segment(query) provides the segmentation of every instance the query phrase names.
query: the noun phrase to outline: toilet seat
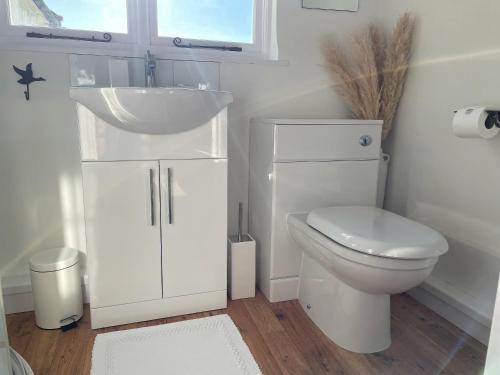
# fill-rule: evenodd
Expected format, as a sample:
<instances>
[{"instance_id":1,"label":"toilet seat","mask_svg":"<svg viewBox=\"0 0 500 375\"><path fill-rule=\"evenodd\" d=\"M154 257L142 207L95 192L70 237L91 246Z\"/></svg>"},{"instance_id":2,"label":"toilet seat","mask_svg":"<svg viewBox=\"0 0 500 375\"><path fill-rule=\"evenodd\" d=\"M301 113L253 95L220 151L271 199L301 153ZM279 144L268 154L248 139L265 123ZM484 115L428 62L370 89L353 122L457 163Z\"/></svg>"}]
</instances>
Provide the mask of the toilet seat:
<instances>
[{"instance_id":1,"label":"toilet seat","mask_svg":"<svg viewBox=\"0 0 500 375\"><path fill-rule=\"evenodd\" d=\"M357 206L341 206L316 209L310 212L307 217L307 224L332 240L350 249L373 256L400 259L425 259L438 257L448 250L447 240L438 232L421 224L390 212L375 207Z\"/></svg>"},{"instance_id":2,"label":"toilet seat","mask_svg":"<svg viewBox=\"0 0 500 375\"><path fill-rule=\"evenodd\" d=\"M422 259L402 259L398 258L377 256L349 248L333 240L307 223L307 214L289 214L287 217L287 225L289 233L295 230L295 235L300 235L312 245L316 250L322 262L336 262L341 259L371 267L396 270L409 270L424 269L435 265L438 258L434 257Z\"/></svg>"}]
</instances>

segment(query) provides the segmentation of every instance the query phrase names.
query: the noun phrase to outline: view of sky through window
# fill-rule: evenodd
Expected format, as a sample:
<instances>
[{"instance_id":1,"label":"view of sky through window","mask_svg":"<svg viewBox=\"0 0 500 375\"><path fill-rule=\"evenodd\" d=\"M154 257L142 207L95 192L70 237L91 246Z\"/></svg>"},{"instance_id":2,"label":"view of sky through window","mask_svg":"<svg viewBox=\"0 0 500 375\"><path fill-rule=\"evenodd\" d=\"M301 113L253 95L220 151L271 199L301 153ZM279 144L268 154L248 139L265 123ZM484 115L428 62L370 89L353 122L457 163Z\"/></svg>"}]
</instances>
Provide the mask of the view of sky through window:
<instances>
[{"instance_id":1,"label":"view of sky through window","mask_svg":"<svg viewBox=\"0 0 500 375\"><path fill-rule=\"evenodd\" d=\"M157 0L158 8L158 36L228 42L253 43L253 0Z\"/></svg>"},{"instance_id":2,"label":"view of sky through window","mask_svg":"<svg viewBox=\"0 0 500 375\"><path fill-rule=\"evenodd\" d=\"M10 4L10 16L12 25L19 25L61 28L107 32L127 33L127 0L46 0L42 1L24 0L9 0Z\"/></svg>"},{"instance_id":3,"label":"view of sky through window","mask_svg":"<svg viewBox=\"0 0 500 375\"><path fill-rule=\"evenodd\" d=\"M254 0L157 0L158 35L165 37L176 37L212 41L244 43L252 43L254 38ZM10 5L10 16L12 25L18 25L120 33L127 33L127 0L8 0Z\"/></svg>"}]
</instances>

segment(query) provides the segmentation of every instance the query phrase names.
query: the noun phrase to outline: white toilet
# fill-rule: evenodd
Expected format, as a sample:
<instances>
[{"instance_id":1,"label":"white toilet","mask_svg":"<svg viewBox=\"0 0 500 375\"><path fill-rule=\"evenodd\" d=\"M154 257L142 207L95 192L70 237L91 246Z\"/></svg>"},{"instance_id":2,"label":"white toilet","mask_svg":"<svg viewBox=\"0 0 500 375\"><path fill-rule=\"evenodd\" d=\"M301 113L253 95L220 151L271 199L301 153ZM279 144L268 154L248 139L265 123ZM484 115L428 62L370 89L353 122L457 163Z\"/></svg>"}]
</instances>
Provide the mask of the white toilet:
<instances>
[{"instance_id":1,"label":"white toilet","mask_svg":"<svg viewBox=\"0 0 500 375\"><path fill-rule=\"evenodd\" d=\"M390 294L401 293L418 285L429 276L440 256L448 250L447 240L436 231L406 218L374 207L354 206L340 206L313 210L308 214L290 214L287 218L288 232L304 252L299 280L299 300L306 313L323 332L338 345L353 352L370 353L381 351L389 347L391 342L390 327Z\"/></svg>"}]
</instances>

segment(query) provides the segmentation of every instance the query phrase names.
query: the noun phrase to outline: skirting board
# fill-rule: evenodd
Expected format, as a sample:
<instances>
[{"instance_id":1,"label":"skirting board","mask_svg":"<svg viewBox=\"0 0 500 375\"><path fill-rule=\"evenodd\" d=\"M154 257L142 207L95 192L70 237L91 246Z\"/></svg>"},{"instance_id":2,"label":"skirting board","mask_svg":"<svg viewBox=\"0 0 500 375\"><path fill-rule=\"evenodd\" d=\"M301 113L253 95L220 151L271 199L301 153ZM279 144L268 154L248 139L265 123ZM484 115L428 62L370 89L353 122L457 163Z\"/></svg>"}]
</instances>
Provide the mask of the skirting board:
<instances>
[{"instance_id":1,"label":"skirting board","mask_svg":"<svg viewBox=\"0 0 500 375\"><path fill-rule=\"evenodd\" d=\"M280 302L290 300L294 300L298 298L299 277L290 277L289 278L277 279L271 279L269 283L269 289L263 288L259 285L259 288L270 302Z\"/></svg>"},{"instance_id":2,"label":"skirting board","mask_svg":"<svg viewBox=\"0 0 500 375\"><path fill-rule=\"evenodd\" d=\"M483 344L488 345L491 324L491 320L479 312L475 311L467 304L460 300L460 297L449 292L443 290L439 287L440 282L431 277L420 286L409 291L407 293L416 300L429 308Z\"/></svg>"},{"instance_id":3,"label":"skirting board","mask_svg":"<svg viewBox=\"0 0 500 375\"><path fill-rule=\"evenodd\" d=\"M91 308L91 321L92 329L96 329L118 325L144 321L211 310L222 309L227 307L227 290L196 294L135 303L99 308Z\"/></svg>"},{"instance_id":4,"label":"skirting board","mask_svg":"<svg viewBox=\"0 0 500 375\"><path fill-rule=\"evenodd\" d=\"M33 311L34 309L32 292L30 279L29 276L24 276L5 278L2 280L3 284L3 288L2 292L4 297L4 306L6 314L10 314L29 311ZM82 277L82 290L85 303L89 303L87 276L86 275Z\"/></svg>"}]
</instances>

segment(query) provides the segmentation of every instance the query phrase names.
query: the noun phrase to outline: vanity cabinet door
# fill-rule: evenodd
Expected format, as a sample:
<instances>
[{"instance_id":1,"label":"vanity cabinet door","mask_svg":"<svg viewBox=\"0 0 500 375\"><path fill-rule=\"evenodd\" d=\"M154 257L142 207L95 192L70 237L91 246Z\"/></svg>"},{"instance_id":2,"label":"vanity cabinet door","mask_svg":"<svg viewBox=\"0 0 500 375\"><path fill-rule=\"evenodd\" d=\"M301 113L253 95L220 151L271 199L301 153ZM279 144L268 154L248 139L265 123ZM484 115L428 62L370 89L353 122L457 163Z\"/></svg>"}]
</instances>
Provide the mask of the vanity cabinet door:
<instances>
[{"instance_id":1,"label":"vanity cabinet door","mask_svg":"<svg viewBox=\"0 0 500 375\"><path fill-rule=\"evenodd\" d=\"M96 308L158 299L162 297L160 226L159 165L157 161L123 161L118 162L91 162L82 164L83 174L85 213L91 307Z\"/></svg>"},{"instance_id":2,"label":"vanity cabinet door","mask_svg":"<svg viewBox=\"0 0 500 375\"><path fill-rule=\"evenodd\" d=\"M169 160L160 162L161 199L162 203L162 234L163 294L164 298L207 292L226 290L227 254L227 159L199 159L197 160Z\"/></svg>"}]
</instances>

